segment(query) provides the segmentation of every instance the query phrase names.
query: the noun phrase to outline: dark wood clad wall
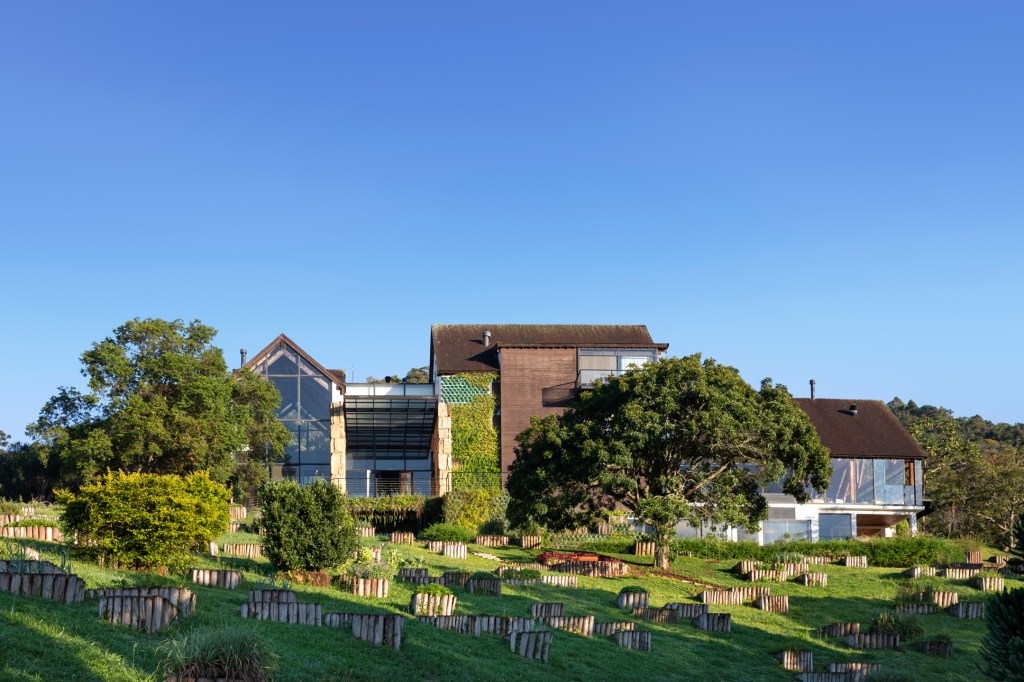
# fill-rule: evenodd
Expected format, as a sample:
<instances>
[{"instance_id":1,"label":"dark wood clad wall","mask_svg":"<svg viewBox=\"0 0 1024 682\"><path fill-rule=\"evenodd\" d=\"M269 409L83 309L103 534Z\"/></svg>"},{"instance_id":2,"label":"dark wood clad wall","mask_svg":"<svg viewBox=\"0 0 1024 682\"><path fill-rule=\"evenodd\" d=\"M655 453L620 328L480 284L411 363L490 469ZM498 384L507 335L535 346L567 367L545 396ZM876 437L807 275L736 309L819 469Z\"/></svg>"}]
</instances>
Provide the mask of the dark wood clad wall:
<instances>
[{"instance_id":1,"label":"dark wood clad wall","mask_svg":"<svg viewBox=\"0 0 1024 682\"><path fill-rule=\"evenodd\" d=\"M559 414L564 410L562 406L545 406L545 388L548 396L568 392L575 384L577 371L576 364L576 350L572 348L508 348L501 350L501 367L500 371L501 391L500 401L501 417L501 468L504 475L514 459L515 437L529 425L531 416L541 417L550 414ZM555 401L548 400L549 405Z\"/></svg>"}]
</instances>

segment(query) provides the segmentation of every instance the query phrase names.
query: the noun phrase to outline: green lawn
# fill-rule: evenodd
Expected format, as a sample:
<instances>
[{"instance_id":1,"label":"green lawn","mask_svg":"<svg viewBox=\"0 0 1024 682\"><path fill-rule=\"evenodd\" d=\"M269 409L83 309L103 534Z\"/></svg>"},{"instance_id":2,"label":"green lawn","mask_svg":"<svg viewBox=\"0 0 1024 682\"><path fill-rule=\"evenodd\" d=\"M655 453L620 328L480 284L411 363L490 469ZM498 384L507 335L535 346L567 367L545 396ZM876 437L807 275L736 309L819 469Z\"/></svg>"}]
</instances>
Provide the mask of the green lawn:
<instances>
[{"instance_id":1,"label":"green lawn","mask_svg":"<svg viewBox=\"0 0 1024 682\"><path fill-rule=\"evenodd\" d=\"M908 647L906 651L855 651L839 641L821 638L815 630L831 622L859 620L865 627L874 613L889 606L902 579L900 569L821 567L830 575L828 588L803 587L791 582L772 586L772 594L790 594L790 614L768 614L747 606L712 606L712 612L729 611L734 615L732 634L704 634L689 623L640 626L653 632L651 653L623 651L604 638L587 639L556 630L548 665L526 660L511 654L505 641L495 636L472 638L407 621L402 651L376 649L353 638L350 631L240 620L239 611L249 588L271 570L267 562L198 556L196 566L242 568L246 582L234 592L196 586L197 612L165 633L151 636L98 620L95 600L72 606L0 593L0 680L157 680L158 645L170 635L197 626L245 625L265 635L280 658L275 680L624 680L634 675L649 680L793 680L772 658L783 648L812 649L818 671L831 661L879 661L889 670L915 673L922 680L978 680L979 647L984 628L980 621L960 621L944 613L919 617L927 635L946 632L955 641L952 659L931 658ZM569 615L594 614L599 622L628 618L614 607L615 596L624 584L641 584L651 592L651 605L693 600L702 587L663 577L637 576L618 580L581 578L578 590L547 586L507 587L501 598L474 596L457 589L459 613L525 616L534 601L562 601ZM355 597L335 588L296 587L300 601L322 602L325 611L387 611L407 614L411 587L395 582L386 601ZM698 558L680 558L673 567L681 575L727 587L745 584L729 572L736 561L709 562ZM474 557L464 560L444 559L419 548L401 546L403 556L421 559L434 575L452 569L493 570L497 563ZM77 562L72 569L92 587L150 583L155 579ZM477 548L509 559L528 560L536 553L515 549ZM984 598L962 581L945 581L966 600ZM55 544L30 543L58 562ZM187 584L180 578L170 577L165 582ZM1008 587L1024 587L1020 581L1008 581Z\"/></svg>"}]
</instances>

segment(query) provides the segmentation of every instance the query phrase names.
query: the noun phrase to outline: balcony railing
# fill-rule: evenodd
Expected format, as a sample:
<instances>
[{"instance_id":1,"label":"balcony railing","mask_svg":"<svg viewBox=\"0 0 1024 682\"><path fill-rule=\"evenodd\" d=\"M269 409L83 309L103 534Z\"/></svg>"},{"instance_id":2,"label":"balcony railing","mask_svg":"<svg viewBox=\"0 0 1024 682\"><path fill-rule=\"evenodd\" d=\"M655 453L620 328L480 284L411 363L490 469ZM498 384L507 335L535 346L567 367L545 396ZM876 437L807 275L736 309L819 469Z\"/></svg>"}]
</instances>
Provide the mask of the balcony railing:
<instances>
[{"instance_id":1,"label":"balcony railing","mask_svg":"<svg viewBox=\"0 0 1024 682\"><path fill-rule=\"evenodd\" d=\"M578 371L576 385L578 389L593 388L594 384L604 382L609 376L620 376L628 370L589 369L582 369Z\"/></svg>"}]
</instances>

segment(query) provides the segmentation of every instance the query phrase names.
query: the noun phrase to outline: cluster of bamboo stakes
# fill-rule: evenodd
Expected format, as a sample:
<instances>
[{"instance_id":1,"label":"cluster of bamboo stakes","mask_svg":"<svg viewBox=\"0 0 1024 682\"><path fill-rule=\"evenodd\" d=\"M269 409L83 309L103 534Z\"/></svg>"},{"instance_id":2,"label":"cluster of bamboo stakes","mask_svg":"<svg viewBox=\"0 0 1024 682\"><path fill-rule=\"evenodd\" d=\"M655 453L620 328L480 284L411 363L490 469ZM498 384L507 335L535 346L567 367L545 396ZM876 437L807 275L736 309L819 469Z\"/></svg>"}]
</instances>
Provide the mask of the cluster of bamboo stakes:
<instances>
[{"instance_id":1,"label":"cluster of bamboo stakes","mask_svg":"<svg viewBox=\"0 0 1024 682\"><path fill-rule=\"evenodd\" d=\"M402 636L404 624L404 616L391 614L352 614L352 633L357 638L377 646L387 646L397 650L401 649Z\"/></svg>"},{"instance_id":2,"label":"cluster of bamboo stakes","mask_svg":"<svg viewBox=\"0 0 1024 682\"><path fill-rule=\"evenodd\" d=\"M191 582L195 584L226 589L233 589L237 588L243 578L240 570L191 569Z\"/></svg>"},{"instance_id":3,"label":"cluster of bamboo stakes","mask_svg":"<svg viewBox=\"0 0 1024 682\"><path fill-rule=\"evenodd\" d=\"M550 651L552 636L552 632L526 632L516 631L510 635L510 647L513 652L528 659L537 660L547 663Z\"/></svg>"},{"instance_id":4,"label":"cluster of bamboo stakes","mask_svg":"<svg viewBox=\"0 0 1024 682\"><path fill-rule=\"evenodd\" d=\"M28 539L51 542L63 542L64 536L59 528L48 526L35 526L21 527L4 525L0 530L0 534L5 537Z\"/></svg>"},{"instance_id":5,"label":"cluster of bamboo stakes","mask_svg":"<svg viewBox=\"0 0 1024 682\"><path fill-rule=\"evenodd\" d=\"M486 535L481 536L477 536L475 540L475 544L487 547L505 547L509 545L510 541L508 536L500 535L501 536Z\"/></svg>"},{"instance_id":6,"label":"cluster of bamboo stakes","mask_svg":"<svg viewBox=\"0 0 1024 682\"><path fill-rule=\"evenodd\" d=\"M619 561L568 561L556 564L552 567L554 571L592 577L618 578L629 574L629 565Z\"/></svg>"},{"instance_id":7,"label":"cluster of bamboo stakes","mask_svg":"<svg viewBox=\"0 0 1024 682\"><path fill-rule=\"evenodd\" d=\"M649 602L649 593L645 591L644 592L630 591L619 592L616 598L616 608L631 610L637 608L643 608L648 606Z\"/></svg>"},{"instance_id":8,"label":"cluster of bamboo stakes","mask_svg":"<svg viewBox=\"0 0 1024 682\"><path fill-rule=\"evenodd\" d=\"M778 658L783 669L793 672L808 672L813 671L814 667L813 662L813 652L809 650L784 650L778 654Z\"/></svg>"},{"instance_id":9,"label":"cluster of bamboo stakes","mask_svg":"<svg viewBox=\"0 0 1024 682\"><path fill-rule=\"evenodd\" d=\"M178 615L186 617L194 613L196 602L196 596L189 588L175 587L138 587L134 588L101 588L85 590L85 599L98 599L120 597L124 598L139 597L161 597L165 599L176 607Z\"/></svg>"},{"instance_id":10,"label":"cluster of bamboo stakes","mask_svg":"<svg viewBox=\"0 0 1024 682\"><path fill-rule=\"evenodd\" d=\"M175 604L161 596L153 596L100 596L99 601L99 617L112 623L124 625L152 634L168 626L176 620L180 612Z\"/></svg>"},{"instance_id":11,"label":"cluster of bamboo stakes","mask_svg":"<svg viewBox=\"0 0 1024 682\"><path fill-rule=\"evenodd\" d=\"M8 592L16 595L40 597L67 604L78 603L84 600L84 581L77 576L60 573L35 573L1 572L0 577L0 591Z\"/></svg>"},{"instance_id":12,"label":"cluster of bamboo stakes","mask_svg":"<svg viewBox=\"0 0 1024 682\"><path fill-rule=\"evenodd\" d=\"M618 646L635 650L647 652L651 650L651 633L646 631L619 631L611 634L612 639Z\"/></svg>"},{"instance_id":13,"label":"cluster of bamboo stakes","mask_svg":"<svg viewBox=\"0 0 1024 682\"><path fill-rule=\"evenodd\" d=\"M556 602L538 602L530 605L530 616L536 618L541 618L557 616L564 616L565 612L565 604Z\"/></svg>"},{"instance_id":14,"label":"cluster of bamboo stakes","mask_svg":"<svg viewBox=\"0 0 1024 682\"><path fill-rule=\"evenodd\" d=\"M872 649L898 649L900 645L900 638L899 634L881 633L861 633L847 636L844 641L850 646L855 648Z\"/></svg>"},{"instance_id":15,"label":"cluster of bamboo stakes","mask_svg":"<svg viewBox=\"0 0 1024 682\"><path fill-rule=\"evenodd\" d=\"M251 559L263 558L263 547L261 544L247 543L228 543L224 545L223 552L226 555Z\"/></svg>"}]
</instances>

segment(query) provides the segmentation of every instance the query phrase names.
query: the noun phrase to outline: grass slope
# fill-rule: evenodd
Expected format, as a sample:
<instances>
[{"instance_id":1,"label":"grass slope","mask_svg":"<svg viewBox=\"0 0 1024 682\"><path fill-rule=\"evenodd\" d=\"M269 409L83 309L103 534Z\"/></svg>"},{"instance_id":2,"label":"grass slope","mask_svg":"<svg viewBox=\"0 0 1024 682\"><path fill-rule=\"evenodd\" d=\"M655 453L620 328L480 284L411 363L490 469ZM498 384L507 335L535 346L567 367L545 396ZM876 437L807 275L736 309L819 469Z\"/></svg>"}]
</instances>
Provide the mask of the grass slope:
<instances>
[{"instance_id":1,"label":"grass slope","mask_svg":"<svg viewBox=\"0 0 1024 682\"><path fill-rule=\"evenodd\" d=\"M747 606L712 606L712 611L733 613L733 633L705 634L688 623L639 626L654 632L652 653L621 650L604 638L587 639L556 630L549 665L523 660L509 652L506 641L494 636L468 637L407 621L402 651L380 650L355 639L345 630L239 620L239 610L251 586L271 569L265 561L197 556L196 566L241 568L246 582L235 592L192 586L197 595L197 612L164 633L151 636L99 621L94 600L73 607L0 592L0 680L112 680L158 680L159 644L170 635L199 626L246 626L264 635L280 658L276 680L577 680L618 682L634 673L648 680L793 680L793 675L782 670L772 655L785 648L811 649L819 671L830 661L878 661L891 671L912 672L921 679L976 680L983 625L980 621L960 621L944 613L919 617L927 635L946 633L955 641L952 659L931 658L908 647L906 651L855 651L838 640L819 637L817 629L831 622L859 620L865 628L873 614L890 606L902 579L900 569L821 567L829 576L828 588L804 587L791 582L772 586L772 594L790 594L790 614L769 614ZM625 579L581 579L578 590L548 586L506 587L501 598L476 596L457 589L458 613L526 616L533 601L565 601L568 615L594 614L598 621L630 619L613 604L622 585L639 584L650 590L650 605L693 600L703 587L669 578L639 574ZM302 602L322 602L325 611L407 613L412 587L395 582L388 600L358 598L335 588L314 588L293 584ZM677 558L673 568L683 575L726 587L747 584L729 572L736 561L710 562L697 558ZM188 584L181 578L158 579L77 562L72 569L92 587L155 583ZM401 546L403 556L423 562L435 576L448 569L493 570L497 562L470 556L466 561L441 558L417 547ZM531 560L534 553L514 548L480 549L513 560ZM944 581L965 600L984 598L963 581ZM30 543L51 559L57 559L58 545ZM1007 581L1010 588L1024 586L1020 581Z\"/></svg>"}]
</instances>

